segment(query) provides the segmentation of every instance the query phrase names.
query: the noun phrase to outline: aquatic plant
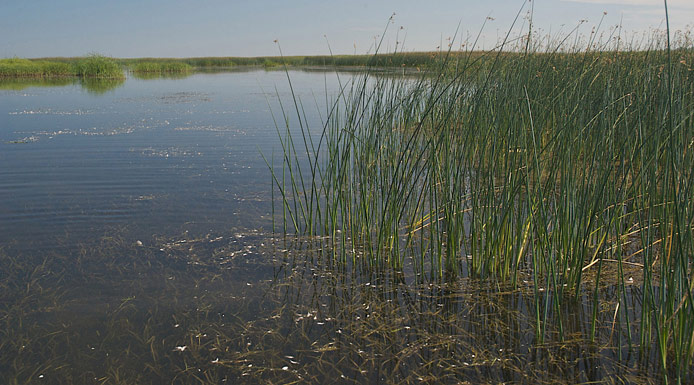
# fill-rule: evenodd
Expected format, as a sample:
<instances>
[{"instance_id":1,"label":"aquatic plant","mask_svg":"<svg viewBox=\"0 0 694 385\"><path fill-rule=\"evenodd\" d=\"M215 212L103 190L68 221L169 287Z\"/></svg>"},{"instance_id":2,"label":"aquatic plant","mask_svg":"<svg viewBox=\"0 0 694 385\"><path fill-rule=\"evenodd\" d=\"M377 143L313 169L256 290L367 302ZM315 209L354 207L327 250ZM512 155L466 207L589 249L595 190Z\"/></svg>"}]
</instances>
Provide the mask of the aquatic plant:
<instances>
[{"instance_id":1,"label":"aquatic plant","mask_svg":"<svg viewBox=\"0 0 694 385\"><path fill-rule=\"evenodd\" d=\"M71 66L67 63L48 61L38 61L16 58L10 59L0 59L0 78L32 78L55 77L60 77L73 76L74 72Z\"/></svg>"},{"instance_id":2,"label":"aquatic plant","mask_svg":"<svg viewBox=\"0 0 694 385\"><path fill-rule=\"evenodd\" d=\"M186 73L191 71L192 67L187 63L172 61L141 61L134 65L132 68L133 73L140 74L157 74L180 73Z\"/></svg>"},{"instance_id":3,"label":"aquatic plant","mask_svg":"<svg viewBox=\"0 0 694 385\"><path fill-rule=\"evenodd\" d=\"M287 127L278 127L283 149L281 168L270 165L281 207L274 210L284 232L325 239L327 253L321 255L330 262L373 272L398 272L418 277L421 282L443 282L455 277L470 277L532 291L535 343L543 343L552 328L567 339L562 313L575 301L593 302L594 315L585 335L592 340L601 338L597 318L606 290L612 292L613 326L609 340L619 347L625 340L633 352L649 357L655 349L661 372L680 381L691 373L694 344L693 267L694 197L694 75L689 64L694 60L692 47L670 47L669 33L652 37L644 46L625 46L619 38L601 42L593 35L586 46L567 46L568 36L545 39L541 45L530 32L506 53L508 43L482 55L470 52L442 55L428 73L415 78L373 77L370 71L342 86L343 90L326 112L324 125L317 130L304 119L303 105L295 96L293 112L282 117ZM630 285L639 284L641 311L636 318L629 310ZM291 121L298 122L299 138L290 129Z\"/></svg>"},{"instance_id":4,"label":"aquatic plant","mask_svg":"<svg viewBox=\"0 0 694 385\"><path fill-rule=\"evenodd\" d=\"M125 76L122 68L114 59L99 55L100 54L91 54L79 60L75 64L75 73L79 76L93 78L124 78Z\"/></svg>"}]
</instances>

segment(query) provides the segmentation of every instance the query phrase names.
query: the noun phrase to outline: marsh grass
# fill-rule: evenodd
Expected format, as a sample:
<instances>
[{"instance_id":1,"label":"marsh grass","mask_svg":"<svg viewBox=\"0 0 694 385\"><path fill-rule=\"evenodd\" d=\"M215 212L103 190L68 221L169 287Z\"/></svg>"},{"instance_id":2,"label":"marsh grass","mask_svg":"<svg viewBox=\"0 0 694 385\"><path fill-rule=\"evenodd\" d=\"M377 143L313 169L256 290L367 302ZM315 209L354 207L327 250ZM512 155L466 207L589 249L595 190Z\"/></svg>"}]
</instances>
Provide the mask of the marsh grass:
<instances>
[{"instance_id":1,"label":"marsh grass","mask_svg":"<svg viewBox=\"0 0 694 385\"><path fill-rule=\"evenodd\" d=\"M694 56L690 40L684 39L681 47L671 47L664 35L655 35L641 46L626 46L619 38L601 42L592 34L587 46L566 47L569 36L535 42L527 34L506 54L499 49L482 55L465 52L440 56L427 74L413 78L375 77L367 70L363 76L343 82L342 91L327 109L322 127L309 127L304 117L302 101L293 99L294 107L282 111L286 127L278 127L284 153L282 167L270 166L282 207L274 209L283 232L328 238L331 252L321 255L337 264L351 264L376 273L399 272L419 278L419 282L444 282L452 277L468 277L515 288L528 283L534 298L527 310L533 314L534 345L542 345L555 331L560 340L571 338L562 314L574 303L592 304L594 315L581 337L596 341L605 337L599 326L600 308L607 303L602 287L612 286L613 333L619 337L614 346L629 345L628 354L638 354L668 377L681 383L690 377L694 352L693 245L694 125ZM627 313L634 266L639 284L639 317Z\"/></svg>"},{"instance_id":2,"label":"marsh grass","mask_svg":"<svg viewBox=\"0 0 694 385\"><path fill-rule=\"evenodd\" d=\"M120 65L113 59L96 54L92 54L82 58L69 60L64 59L58 60L59 59L32 60L16 58L10 59L0 59L0 78L18 79L23 78L50 78L73 77L77 76L84 78L115 78L120 79L124 78L124 73Z\"/></svg>"},{"instance_id":3,"label":"marsh grass","mask_svg":"<svg viewBox=\"0 0 694 385\"><path fill-rule=\"evenodd\" d=\"M418 72L426 70L447 54L446 52L400 52L402 53L367 55L298 56L244 57L158 58L114 59L97 54L92 54L85 57L69 58L60 57L39 59L0 59L0 79L35 78L85 77L98 78L124 78L122 67L128 67L135 76L142 78L150 78L154 76L167 76L179 74L187 74L193 71L221 69L222 70L237 67L261 67L269 69L278 69L287 66L302 68L331 68L336 67L362 69L370 67L372 71L378 68ZM460 56L459 52L450 54L454 56ZM474 55L483 55L480 51Z\"/></svg>"},{"instance_id":4,"label":"marsh grass","mask_svg":"<svg viewBox=\"0 0 694 385\"><path fill-rule=\"evenodd\" d=\"M85 78L95 78L124 79L125 77L122 67L113 59L97 54L91 54L79 60L75 64L75 73L79 76Z\"/></svg>"},{"instance_id":5,"label":"marsh grass","mask_svg":"<svg viewBox=\"0 0 694 385\"><path fill-rule=\"evenodd\" d=\"M368 67L375 68L400 68L404 67L414 70L425 70L430 65L437 62L441 57L446 56L446 52L399 52L394 54L379 53L375 55L339 55L289 56L234 57L208 57L186 58L158 58L122 59L118 60L125 65L134 68L141 63L146 63L154 67L159 64L168 63L173 63L189 65L197 70L212 69L227 69L235 67L277 67L281 66L300 67L315 67L326 68L341 67L364 68ZM474 53L478 55L483 53Z\"/></svg>"},{"instance_id":6,"label":"marsh grass","mask_svg":"<svg viewBox=\"0 0 694 385\"><path fill-rule=\"evenodd\" d=\"M132 66L131 71L136 74L153 75L180 74L185 74L190 72L192 68L189 64L181 62L169 61L142 61Z\"/></svg>"},{"instance_id":7,"label":"marsh grass","mask_svg":"<svg viewBox=\"0 0 694 385\"><path fill-rule=\"evenodd\" d=\"M25 59L14 58L12 59L0 59L0 78L33 78L56 77L66 77L73 76L74 72L72 66L66 63L47 61L33 61Z\"/></svg>"}]
</instances>

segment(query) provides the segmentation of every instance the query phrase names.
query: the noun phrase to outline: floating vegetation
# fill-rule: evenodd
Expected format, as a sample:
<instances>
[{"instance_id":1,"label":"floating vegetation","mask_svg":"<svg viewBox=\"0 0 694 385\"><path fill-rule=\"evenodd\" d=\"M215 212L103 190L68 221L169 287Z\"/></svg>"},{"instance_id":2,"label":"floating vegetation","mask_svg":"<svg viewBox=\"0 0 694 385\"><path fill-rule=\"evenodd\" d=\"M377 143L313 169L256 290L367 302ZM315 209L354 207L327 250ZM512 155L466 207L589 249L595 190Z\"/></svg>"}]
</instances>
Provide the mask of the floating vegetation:
<instances>
[{"instance_id":1,"label":"floating vegetation","mask_svg":"<svg viewBox=\"0 0 694 385\"><path fill-rule=\"evenodd\" d=\"M159 149L151 147L149 147L142 149L131 149L131 151L136 151L141 153L146 156L161 157L165 158L174 157L186 157L201 156L202 154L201 152L176 148L173 147L165 149Z\"/></svg>"},{"instance_id":2,"label":"floating vegetation","mask_svg":"<svg viewBox=\"0 0 694 385\"><path fill-rule=\"evenodd\" d=\"M209 125L205 126L187 126L177 127L173 129L176 131L195 131L216 132L233 132L240 135L246 135L247 133L246 131L232 126L212 126Z\"/></svg>"},{"instance_id":3,"label":"floating vegetation","mask_svg":"<svg viewBox=\"0 0 694 385\"><path fill-rule=\"evenodd\" d=\"M39 140L39 137L38 137L34 135L30 136L15 140L7 141L8 144L24 144L31 143L35 142Z\"/></svg>"},{"instance_id":4,"label":"floating vegetation","mask_svg":"<svg viewBox=\"0 0 694 385\"><path fill-rule=\"evenodd\" d=\"M70 111L56 110L49 108L39 108L41 109L24 110L7 113L10 115L86 115L94 113L89 110L85 110L79 109Z\"/></svg>"},{"instance_id":5,"label":"floating vegetation","mask_svg":"<svg viewBox=\"0 0 694 385\"><path fill-rule=\"evenodd\" d=\"M184 104L193 103L210 102L212 99L211 95L207 93L199 92L179 91L181 92L176 92L166 93L156 97L155 101L162 104ZM123 100L130 102L138 102L141 100L138 98L124 98ZM147 98L146 100L148 101L151 99Z\"/></svg>"}]
</instances>

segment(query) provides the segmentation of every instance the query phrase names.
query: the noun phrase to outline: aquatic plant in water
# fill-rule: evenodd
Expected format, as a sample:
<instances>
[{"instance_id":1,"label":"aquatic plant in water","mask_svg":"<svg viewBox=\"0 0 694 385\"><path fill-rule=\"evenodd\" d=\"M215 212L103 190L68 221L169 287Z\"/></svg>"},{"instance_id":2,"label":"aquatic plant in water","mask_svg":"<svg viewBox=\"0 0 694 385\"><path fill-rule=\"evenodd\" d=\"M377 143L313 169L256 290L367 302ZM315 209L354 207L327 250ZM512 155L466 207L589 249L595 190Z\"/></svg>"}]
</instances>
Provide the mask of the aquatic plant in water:
<instances>
[{"instance_id":1,"label":"aquatic plant in water","mask_svg":"<svg viewBox=\"0 0 694 385\"><path fill-rule=\"evenodd\" d=\"M657 367L664 379L690 380L694 350L693 267L694 197L694 74L688 64L694 60L691 46L671 47L668 35L654 35L646 45L625 47L620 40L597 42L592 36L588 46L567 46L568 37L550 38L543 45L528 36L509 51L506 42L496 50L477 55L472 52L444 55L430 71L415 78L376 77L368 69L363 75L342 85L342 91L325 113L326 121L317 131L304 119L303 104L294 98L294 111L282 117L287 127L278 127L283 150L281 167L268 161L279 200L275 213L282 232L323 239L321 258L364 274L405 274L420 283L440 283L467 277L524 292L531 298L525 311L532 315L533 345L543 344L555 332L560 340L571 340L564 314L577 303L589 304L593 312L579 337L587 341L603 341L621 356L636 354L643 358L641 368ZM600 309L608 305L612 311L611 328L600 328ZM300 139L289 129L291 120L299 123Z\"/></svg>"},{"instance_id":2,"label":"aquatic plant in water","mask_svg":"<svg viewBox=\"0 0 694 385\"><path fill-rule=\"evenodd\" d=\"M75 63L75 71L78 76L93 78L112 78L116 79L125 77L123 70L119 64L113 59L97 54L91 54L80 60Z\"/></svg>"}]
</instances>

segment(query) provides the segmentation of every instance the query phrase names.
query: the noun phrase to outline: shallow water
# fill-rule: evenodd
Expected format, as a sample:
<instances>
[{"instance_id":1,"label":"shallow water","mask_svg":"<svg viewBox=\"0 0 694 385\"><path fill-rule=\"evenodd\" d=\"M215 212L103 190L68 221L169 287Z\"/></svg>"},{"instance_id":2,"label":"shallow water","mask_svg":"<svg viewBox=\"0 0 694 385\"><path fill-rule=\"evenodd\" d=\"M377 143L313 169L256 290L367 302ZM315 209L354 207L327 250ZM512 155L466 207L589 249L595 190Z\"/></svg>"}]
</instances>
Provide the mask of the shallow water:
<instances>
[{"instance_id":1,"label":"shallow water","mask_svg":"<svg viewBox=\"0 0 694 385\"><path fill-rule=\"evenodd\" d=\"M261 153L270 158L281 151L273 111L283 131L280 100L293 121L293 102L284 71L249 71L199 74L183 78L130 79L118 84L84 85L72 82L0 86L0 350L0 382L116 384L137 383L379 383L522 383L657 382L654 350L629 349L627 339L640 310L631 293L638 288L628 287L630 325L614 313L615 287L602 290L595 342L587 339L594 305L589 291L562 314L563 335L549 326L541 343L537 338L531 287L505 288L496 283L459 278L449 282L426 283L387 273L364 272L357 266L331 266L329 241L287 239L272 232L271 177ZM320 127L326 103L339 89L334 73L290 71L294 93L303 102L306 121L314 128ZM551 307L550 293L538 298ZM343 83L355 74L340 74Z\"/></svg>"},{"instance_id":2,"label":"shallow water","mask_svg":"<svg viewBox=\"0 0 694 385\"><path fill-rule=\"evenodd\" d=\"M178 234L187 230L203 234L237 227L253 229L269 225L270 175L260 153L270 158L279 143L270 109L281 115L277 99L290 97L285 72L256 71L199 74L179 79L131 79L103 93L94 93L79 84L31 86L18 90L0 90L0 243L32 249L54 246L58 240L87 241L103 235L114 227L126 227L136 235L147 238L153 234ZM296 94L311 106L315 106L314 96L334 92L335 82L323 73L290 72L294 81ZM319 122L316 108L307 108L308 118Z\"/></svg>"}]
</instances>

